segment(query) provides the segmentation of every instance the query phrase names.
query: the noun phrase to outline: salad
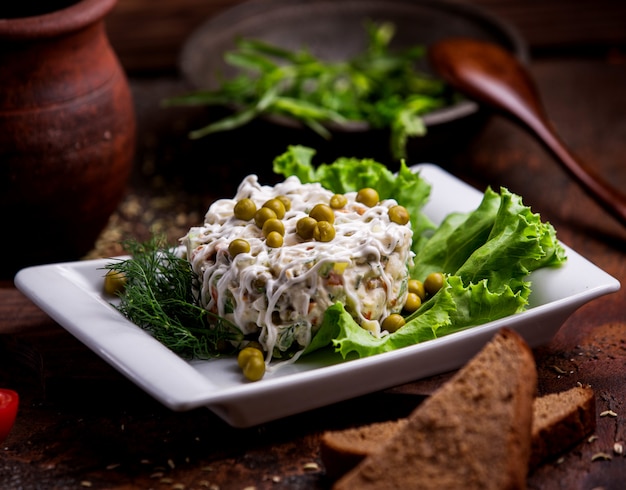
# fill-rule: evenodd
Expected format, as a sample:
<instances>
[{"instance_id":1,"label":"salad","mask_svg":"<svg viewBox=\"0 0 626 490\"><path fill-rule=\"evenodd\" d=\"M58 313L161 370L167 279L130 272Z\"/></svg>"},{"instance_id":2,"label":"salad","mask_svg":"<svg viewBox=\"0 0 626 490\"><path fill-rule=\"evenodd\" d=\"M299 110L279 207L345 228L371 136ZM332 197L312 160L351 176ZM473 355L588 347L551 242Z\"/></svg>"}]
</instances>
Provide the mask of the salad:
<instances>
[{"instance_id":1,"label":"salad","mask_svg":"<svg viewBox=\"0 0 626 490\"><path fill-rule=\"evenodd\" d=\"M268 359L288 359L291 363L304 352L319 329L328 308L339 302L359 326L377 337L398 325L393 319L406 307L412 234L407 210L392 199L381 200L374 188L364 188L358 192L334 193L318 183L302 183L297 176L291 176L274 186L262 186L252 174L244 179L233 199L221 199L212 204L206 215L203 226L193 227L183 239L185 254L199 280L198 295L201 306L238 326L243 334L259 342Z\"/></svg>"},{"instance_id":2,"label":"salad","mask_svg":"<svg viewBox=\"0 0 626 490\"><path fill-rule=\"evenodd\" d=\"M558 266L566 260L565 252L557 240L555 229L524 205L521 198L505 189L487 189L479 206L470 213L451 213L437 227L421 211L429 197L430 185L403 163L396 175L380 163L366 159L341 158L331 164L313 165L314 149L294 145L274 160L274 171L287 179L276 189L260 186L253 177L244 181L236 198L212 204L202 226L191 229L181 242L186 246L171 250L154 240L151 244L129 244L132 258L109 263L107 277L124 277L119 310L181 356L206 358L239 351L239 364L249 379L258 379L278 362L294 362L301 356L322 348L331 348L344 358L369 356L415 344L524 311L532 288L526 276L538 268ZM295 244L324 249L330 257L350 235L341 228L342 212L364 204L366 209L346 220L356 233L379 230L383 243L391 237L402 237L385 253L380 253L381 278L386 274L394 278L381 289L380 311L374 321L363 321L362 296L354 295L352 278L362 275L355 247L342 259L341 253L321 264L329 271L349 272L341 290L330 296L327 283L320 286L326 298L333 297L304 329L282 329L285 311L293 312L286 301L277 313L267 303L268 296L253 297L252 290L241 291L240 274L229 275L227 270L248 264L240 270L251 272L269 261L262 254L293 253ZM288 196L295 209L275 221L286 221L278 242L269 244L271 230L264 234L263 223L254 223L254 217L235 210L237 203L253 196L257 204ZM317 201L329 201L335 195L347 199L340 208L332 208L336 226L332 238L297 236L297 221L314 207L313 201L305 203L312 193ZM439 286L420 296L420 304L408 306L409 284L421 284L434 275L439 277ZM245 317L257 300L275 321L258 321L259 316ZM363 228L353 228L369 210L377 210L377 227L367 229L368 219L361 220ZM376 190L376 200L365 204L356 198L362 189ZM268 281L277 281L285 269L279 267L273 276L263 269L267 282L258 285L260 290L268 290ZM295 282L285 283L292 292L284 297L297 303ZM401 323L385 327L386 317L401 316ZM390 209L404 209L403 218L392 217ZM294 316L300 327L311 318ZM304 264L297 253L291 263ZM220 290L226 300L219 306ZM383 270L386 262L394 263L388 270ZM238 238L247 243L232 245ZM395 260L385 260L395 253Z\"/></svg>"}]
</instances>

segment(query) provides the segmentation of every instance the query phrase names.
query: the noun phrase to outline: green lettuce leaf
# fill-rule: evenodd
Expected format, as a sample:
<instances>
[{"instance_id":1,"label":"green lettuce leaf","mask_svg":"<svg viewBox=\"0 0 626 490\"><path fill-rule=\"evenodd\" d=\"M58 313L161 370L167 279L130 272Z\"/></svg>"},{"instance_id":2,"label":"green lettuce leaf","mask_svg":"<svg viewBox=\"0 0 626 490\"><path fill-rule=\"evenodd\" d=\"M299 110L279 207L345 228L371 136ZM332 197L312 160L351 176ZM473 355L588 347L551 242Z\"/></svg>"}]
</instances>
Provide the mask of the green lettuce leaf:
<instances>
[{"instance_id":1,"label":"green lettuce leaf","mask_svg":"<svg viewBox=\"0 0 626 490\"><path fill-rule=\"evenodd\" d=\"M515 293L509 287L499 293L492 292L488 289L486 280L465 287L458 276L449 276L445 286L417 311L408 317L405 325L394 333L378 338L361 328L339 302L327 309L322 326L305 352L311 352L332 343L335 349L344 359L352 354L358 357L365 357L393 350L440 337L517 313L526 305L526 290Z\"/></svg>"},{"instance_id":2,"label":"green lettuce leaf","mask_svg":"<svg viewBox=\"0 0 626 490\"><path fill-rule=\"evenodd\" d=\"M565 251L557 240L554 228L523 204L521 197L502 187L499 193L488 187L479 206L469 213L452 213L433 231L433 224L421 213L431 187L403 164L399 172L394 174L381 164L370 160L342 158L329 165L312 166L314 151L305 147L294 146L274 161L274 171L284 175L296 175L304 182L318 182L335 192L348 192L364 187L375 187L382 198L393 197L411 212L414 235L413 251L416 255L410 273L412 278L423 280L430 272L441 272L445 275L444 287L407 318L406 324L395 332L378 338L361 328L339 302L327 310L322 324L305 353L332 344L340 356L366 356L389 351L442 336L512 315L526 308L531 290L527 275L538 268L560 265L566 261Z\"/></svg>"},{"instance_id":3,"label":"green lettuce leaf","mask_svg":"<svg viewBox=\"0 0 626 490\"><path fill-rule=\"evenodd\" d=\"M416 255L410 276L423 280L430 272L440 272L461 277L465 285L486 279L492 291L499 291L509 286L515 291L523 287L523 278L537 268L564 263L565 252L556 239L556 232L550 224L542 222L540 217L523 204L521 197L502 187L499 194L488 188L484 194L483 199L477 209L464 215L456 213L449 215Z\"/></svg>"},{"instance_id":4,"label":"green lettuce leaf","mask_svg":"<svg viewBox=\"0 0 626 490\"><path fill-rule=\"evenodd\" d=\"M408 210L414 235L413 242L413 251L418 250L424 242L423 234L429 230L433 230L435 226L422 210L430 195L430 185L416 173L410 170L405 163L401 162L399 171L395 174L384 165L371 159L341 158L330 164L313 165L315 150L302 146L296 145L288 147L287 151L273 161L273 172L287 177L292 175L298 177L302 183L318 182L328 189L336 193L346 193L368 187L376 188L381 199L394 199Z\"/></svg>"}]
</instances>

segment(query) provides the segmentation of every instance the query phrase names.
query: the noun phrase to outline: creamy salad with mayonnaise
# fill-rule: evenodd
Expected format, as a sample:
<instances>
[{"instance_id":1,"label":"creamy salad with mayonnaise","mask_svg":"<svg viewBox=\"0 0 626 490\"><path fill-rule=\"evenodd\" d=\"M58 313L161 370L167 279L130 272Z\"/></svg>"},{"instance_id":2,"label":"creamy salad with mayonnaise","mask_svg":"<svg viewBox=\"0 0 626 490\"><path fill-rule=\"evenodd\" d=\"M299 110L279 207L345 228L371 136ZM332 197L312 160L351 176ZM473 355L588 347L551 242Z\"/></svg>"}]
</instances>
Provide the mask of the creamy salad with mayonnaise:
<instances>
[{"instance_id":1,"label":"creamy salad with mayonnaise","mask_svg":"<svg viewBox=\"0 0 626 490\"><path fill-rule=\"evenodd\" d=\"M200 302L203 307L238 326L246 338L258 340L268 357L296 359L309 344L329 307L339 301L359 325L377 338L388 334L381 326L382 321L391 314L400 312L406 299L410 268L413 256L411 251L412 231L410 223L393 218L393 212L400 206L392 198L364 204L355 191L338 195L316 183L303 183L293 175L275 186L261 185L255 175L250 175L242 181L234 198L217 200L208 209L202 226L191 228L182 241L193 270L200 279ZM284 204L284 211L259 221L259 210L278 199ZM324 229L325 233L307 230L305 226L320 206L328 215L314 217L313 225ZM244 204L253 208L246 212L240 211ZM272 226L282 236L270 235Z\"/></svg>"},{"instance_id":2,"label":"creamy salad with mayonnaise","mask_svg":"<svg viewBox=\"0 0 626 490\"><path fill-rule=\"evenodd\" d=\"M537 269L559 267L568 259L564 248L556 238L556 230L523 202L522 198L502 187L498 190L486 188L479 206L468 212L452 212L435 225L423 210L430 197L431 184L403 162L396 173L374 160L342 157L329 164L313 165L314 149L292 145L273 161L273 171L286 179L273 186L261 185L254 174L243 179L234 198L217 200L209 208L201 226L191 227L176 247L165 246L157 237L146 243L127 242L130 258L117 260L106 266L105 284L119 278L119 304L115 307L136 325L149 331L157 340L186 359L210 359L237 352L237 363L247 381L260 380L267 371L319 350L328 350L344 359L372 356L432 340L512 315L528 308L532 283L528 276Z\"/></svg>"}]
</instances>

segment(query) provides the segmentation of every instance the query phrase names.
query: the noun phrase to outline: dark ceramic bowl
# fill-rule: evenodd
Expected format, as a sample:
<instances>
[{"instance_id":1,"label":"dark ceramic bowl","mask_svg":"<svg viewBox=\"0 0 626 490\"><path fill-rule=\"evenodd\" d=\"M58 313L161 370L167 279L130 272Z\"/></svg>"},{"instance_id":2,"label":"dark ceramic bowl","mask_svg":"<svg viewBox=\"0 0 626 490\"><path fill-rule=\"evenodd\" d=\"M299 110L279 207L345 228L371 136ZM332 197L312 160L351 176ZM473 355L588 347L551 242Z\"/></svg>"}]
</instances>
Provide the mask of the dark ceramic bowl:
<instances>
[{"instance_id":1,"label":"dark ceramic bowl","mask_svg":"<svg viewBox=\"0 0 626 490\"><path fill-rule=\"evenodd\" d=\"M334 61L349 58L363 51L368 41L364 26L366 21L390 21L396 25L396 34L390 47L400 48L417 45L428 45L447 37L467 37L494 42L512 52L523 62L527 62L527 50L525 42L511 26L485 11L469 5L435 0L250 0L212 17L198 28L188 39L183 47L180 58L180 67L184 76L194 88L217 89L219 76L228 78L236 74L235 69L223 60L224 53L234 48L236 39L240 37L258 39L290 49L307 48L322 59ZM486 116L475 102L465 100L454 105L434 111L423 118L427 128L427 136L411 139L408 149L410 159L413 163L445 155L462 147L464 142L481 128ZM268 117L266 123L279 127L281 138L291 139L288 144L308 144L319 149L330 158L337 156L355 156L388 159L388 131L373 130L367 122L353 122L342 125L328 125L334 137L328 143L316 135L304 134L310 131L291 119ZM421 68L428 73L427 61Z\"/></svg>"}]
</instances>

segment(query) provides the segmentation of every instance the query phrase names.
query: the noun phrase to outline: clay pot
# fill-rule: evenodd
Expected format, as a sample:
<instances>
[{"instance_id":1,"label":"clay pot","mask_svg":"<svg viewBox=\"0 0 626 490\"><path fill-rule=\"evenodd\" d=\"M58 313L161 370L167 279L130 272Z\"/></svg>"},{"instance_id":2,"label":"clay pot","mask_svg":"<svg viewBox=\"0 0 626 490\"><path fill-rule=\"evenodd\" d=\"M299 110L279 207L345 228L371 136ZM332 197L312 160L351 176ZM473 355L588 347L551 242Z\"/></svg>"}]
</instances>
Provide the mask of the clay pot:
<instances>
[{"instance_id":1,"label":"clay pot","mask_svg":"<svg viewBox=\"0 0 626 490\"><path fill-rule=\"evenodd\" d=\"M135 118L132 99L127 79L106 35L103 20L118 0L57 0L58 9L42 14L21 9L19 4L0 8L0 208L2 212L0 251L0 267L3 277L27 265L78 259L89 251L123 196L132 166L135 146ZM49 10L54 0L39 3Z\"/></svg>"}]
</instances>

